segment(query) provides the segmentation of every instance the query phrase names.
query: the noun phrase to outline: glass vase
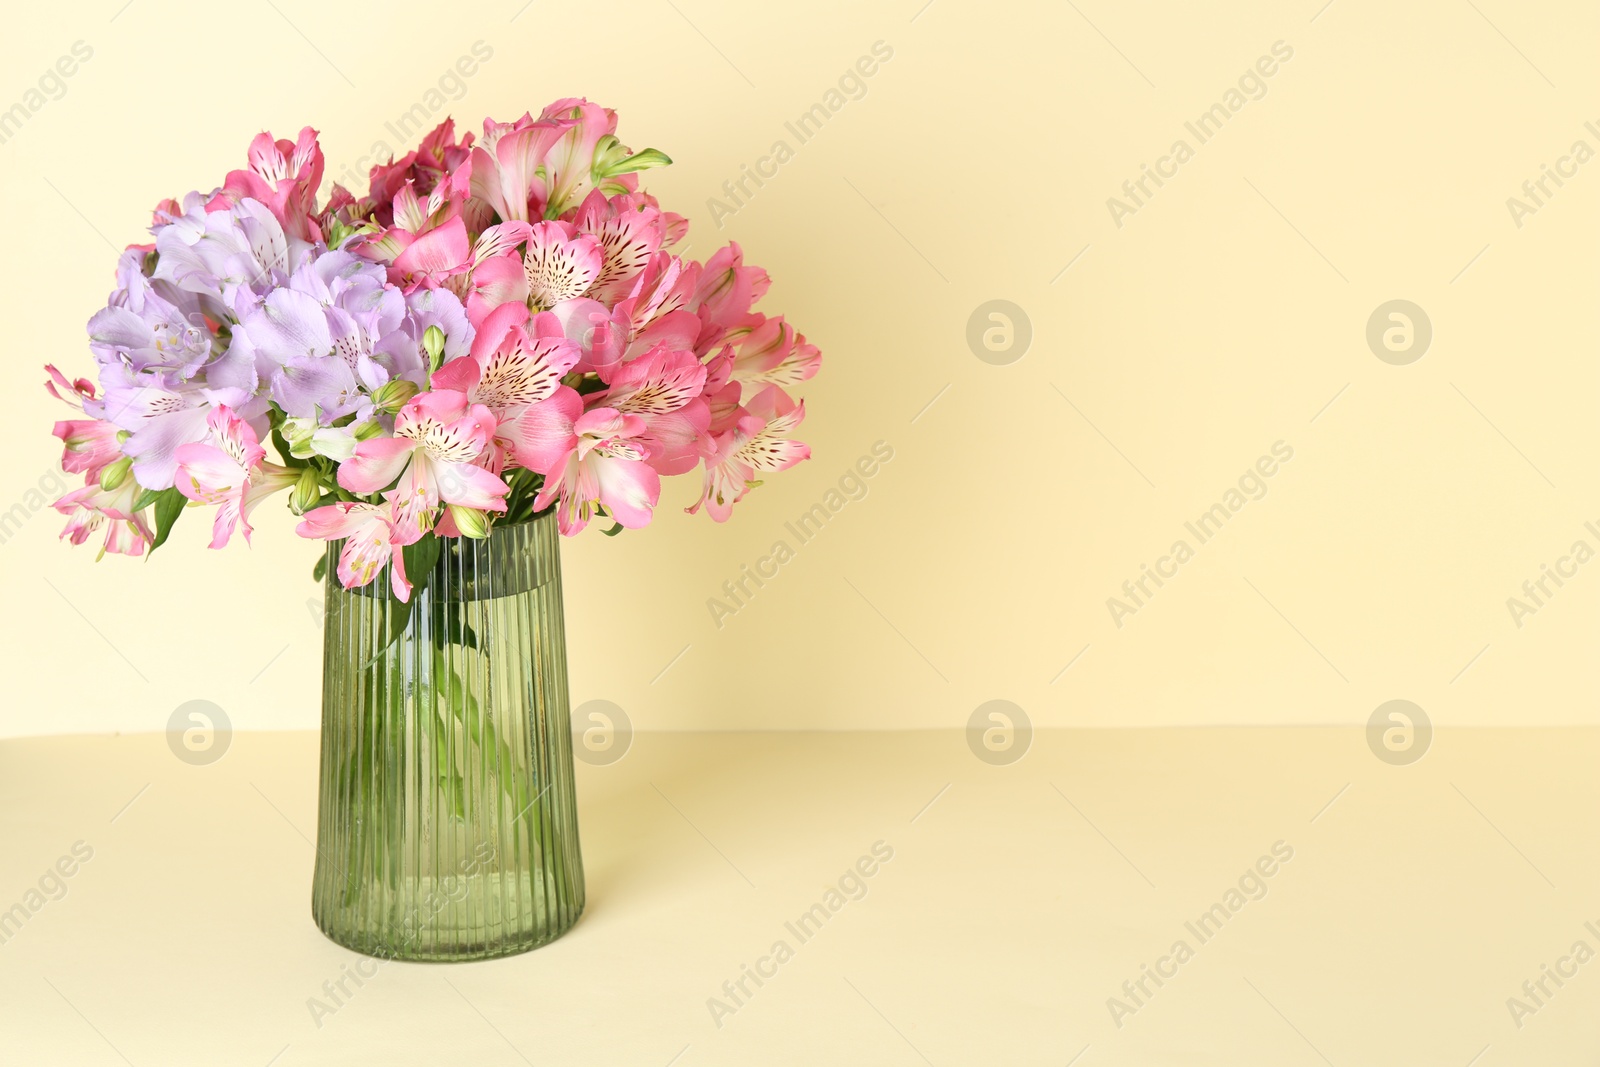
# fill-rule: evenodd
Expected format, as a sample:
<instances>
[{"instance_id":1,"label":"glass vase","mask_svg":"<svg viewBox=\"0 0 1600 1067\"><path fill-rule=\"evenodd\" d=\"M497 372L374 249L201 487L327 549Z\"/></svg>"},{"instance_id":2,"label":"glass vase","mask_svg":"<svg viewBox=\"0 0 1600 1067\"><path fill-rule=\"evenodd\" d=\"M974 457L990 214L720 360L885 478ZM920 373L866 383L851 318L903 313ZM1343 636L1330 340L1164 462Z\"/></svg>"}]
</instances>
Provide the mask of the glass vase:
<instances>
[{"instance_id":1,"label":"glass vase","mask_svg":"<svg viewBox=\"0 0 1600 1067\"><path fill-rule=\"evenodd\" d=\"M415 588L408 604L394 599L387 570L366 586L346 591L335 576L342 541L327 546L320 791L313 913L320 930L341 945L371 956L407 960L468 960L524 952L559 937L576 922L586 899L576 814L557 527L553 510L523 523L495 527L486 539L438 538L438 560L425 575L409 574Z\"/></svg>"}]
</instances>

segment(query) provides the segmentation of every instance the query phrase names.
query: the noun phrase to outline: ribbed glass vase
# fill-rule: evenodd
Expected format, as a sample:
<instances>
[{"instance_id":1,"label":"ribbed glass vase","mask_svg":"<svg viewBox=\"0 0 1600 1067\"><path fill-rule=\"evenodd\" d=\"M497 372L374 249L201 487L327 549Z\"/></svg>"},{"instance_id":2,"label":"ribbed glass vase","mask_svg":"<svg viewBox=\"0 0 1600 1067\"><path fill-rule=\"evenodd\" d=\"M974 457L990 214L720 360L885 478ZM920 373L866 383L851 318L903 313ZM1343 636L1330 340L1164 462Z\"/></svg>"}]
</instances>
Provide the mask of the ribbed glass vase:
<instances>
[{"instance_id":1,"label":"ribbed glass vase","mask_svg":"<svg viewBox=\"0 0 1600 1067\"><path fill-rule=\"evenodd\" d=\"M585 897L574 788L557 527L553 511L526 522L495 528L486 539L440 538L437 562L404 605L393 597L387 571L365 587L346 591L335 577L341 542L329 543L327 561L320 801L312 913L323 933L340 944L370 956L409 960L463 960L507 955L532 949L561 935L579 918Z\"/></svg>"}]
</instances>

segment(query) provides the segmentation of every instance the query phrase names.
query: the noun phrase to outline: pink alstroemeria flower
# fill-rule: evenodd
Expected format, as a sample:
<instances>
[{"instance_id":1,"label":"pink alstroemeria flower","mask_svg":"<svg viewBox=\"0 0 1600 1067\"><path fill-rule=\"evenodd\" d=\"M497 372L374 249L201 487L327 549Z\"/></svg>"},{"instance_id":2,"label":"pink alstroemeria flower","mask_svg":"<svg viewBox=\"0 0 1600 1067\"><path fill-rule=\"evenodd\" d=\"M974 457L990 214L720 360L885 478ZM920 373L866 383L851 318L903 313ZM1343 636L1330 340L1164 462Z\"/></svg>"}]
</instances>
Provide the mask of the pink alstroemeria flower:
<instances>
[{"instance_id":1,"label":"pink alstroemeria flower","mask_svg":"<svg viewBox=\"0 0 1600 1067\"><path fill-rule=\"evenodd\" d=\"M649 427L642 417L603 407L583 413L581 397L571 388L561 387L554 395L524 411L514 427L517 460L546 477L533 506L540 511L559 498L557 514L559 531L570 536L582 530L602 506L616 522L629 529L649 525L660 491L660 475L647 461L650 449L644 439Z\"/></svg>"},{"instance_id":2,"label":"pink alstroemeria flower","mask_svg":"<svg viewBox=\"0 0 1600 1067\"><path fill-rule=\"evenodd\" d=\"M174 485L188 500L220 506L215 518L210 548L220 549L228 543L236 527L241 528L247 544L252 532L248 516L270 494L293 485L298 480L298 472L264 460L265 453L253 428L224 404L213 408L207 416L209 440L181 445L175 451L177 470Z\"/></svg>"},{"instance_id":3,"label":"pink alstroemeria flower","mask_svg":"<svg viewBox=\"0 0 1600 1067\"><path fill-rule=\"evenodd\" d=\"M715 522L727 521L734 505L748 492L757 472L768 473L782 471L811 456L809 446L789 436L804 419L804 405L796 403L776 385L763 389L744 407L731 428L718 436L715 454L707 458L701 498L685 510L692 514L704 505Z\"/></svg>"},{"instance_id":4,"label":"pink alstroemeria flower","mask_svg":"<svg viewBox=\"0 0 1600 1067\"><path fill-rule=\"evenodd\" d=\"M432 388L464 392L470 402L486 405L501 425L515 418L523 409L552 395L580 358L580 346L566 338L561 321L548 312L534 316L530 324L526 306L509 302L496 308L477 329L468 356L447 362L431 377Z\"/></svg>"},{"instance_id":5,"label":"pink alstroemeria flower","mask_svg":"<svg viewBox=\"0 0 1600 1067\"><path fill-rule=\"evenodd\" d=\"M54 503L55 510L69 516L69 521L60 536L75 545L82 545L91 534L105 527L105 540L97 560L107 553L137 556L144 554L146 546L153 542L153 535L141 512L135 511L134 506L142 490L132 478L127 478L117 490L106 490L95 482L66 495Z\"/></svg>"},{"instance_id":6,"label":"pink alstroemeria flower","mask_svg":"<svg viewBox=\"0 0 1600 1067\"><path fill-rule=\"evenodd\" d=\"M528 289L529 304L537 311L547 310L563 301L583 296L601 274L603 256L600 241L594 236L578 232L572 223L548 221L534 224L530 230L523 262Z\"/></svg>"},{"instance_id":7,"label":"pink alstroemeria flower","mask_svg":"<svg viewBox=\"0 0 1600 1067\"><path fill-rule=\"evenodd\" d=\"M427 196L450 175L456 172L470 155L474 134L467 132L458 143L454 138L454 119L448 118L421 140L416 150L396 160L392 156L388 163L373 166L370 175L370 196L375 208L373 215L379 225L387 227L394 223L390 205L396 195L408 182L413 183L418 195Z\"/></svg>"},{"instance_id":8,"label":"pink alstroemeria flower","mask_svg":"<svg viewBox=\"0 0 1600 1067\"><path fill-rule=\"evenodd\" d=\"M309 242L320 241L322 236L314 219L316 192L323 174L324 160L315 129L306 126L300 132L297 141L275 140L269 132L260 133L252 141L248 151L249 169L230 172L220 193L206 205L207 212L232 206L245 198L257 200L269 209L288 235Z\"/></svg>"},{"instance_id":9,"label":"pink alstroemeria flower","mask_svg":"<svg viewBox=\"0 0 1600 1067\"><path fill-rule=\"evenodd\" d=\"M390 264L390 279L409 293L419 288L446 287L464 302L475 326L494 308L509 301L525 302L529 293L522 259L516 249L529 237L529 224L515 220L485 227L475 240L469 240L469 226L459 204L448 199L455 186L441 183L423 202L409 184L393 198L393 223L379 239L365 246L362 254Z\"/></svg>"},{"instance_id":10,"label":"pink alstroemeria flower","mask_svg":"<svg viewBox=\"0 0 1600 1067\"><path fill-rule=\"evenodd\" d=\"M46 363L45 367L50 378L45 384L45 388L52 396L73 407L83 409L85 402L94 403L96 395L95 385L85 378L70 380L54 365Z\"/></svg>"},{"instance_id":11,"label":"pink alstroemeria flower","mask_svg":"<svg viewBox=\"0 0 1600 1067\"><path fill-rule=\"evenodd\" d=\"M595 407L607 407L626 415L636 415L644 420L646 431L639 442L649 450L645 460L662 475L683 474L693 469L710 446L708 434L711 415L708 401L703 397L708 369L690 352L658 345L642 356L621 364L610 378L610 388L587 399Z\"/></svg>"},{"instance_id":12,"label":"pink alstroemeria flower","mask_svg":"<svg viewBox=\"0 0 1600 1067\"><path fill-rule=\"evenodd\" d=\"M763 268L743 265L742 249L736 241L717 251L704 265L693 299L694 304L708 321L720 327L731 328L741 324L753 306L770 289L771 279Z\"/></svg>"},{"instance_id":13,"label":"pink alstroemeria flower","mask_svg":"<svg viewBox=\"0 0 1600 1067\"><path fill-rule=\"evenodd\" d=\"M403 602L408 601L412 588L405 570L402 547L417 540L418 534L400 519L394 499L380 504L357 502L342 502L317 508L307 513L297 528L297 534L308 539L345 540L336 573L345 589L366 586L386 564L392 564L390 571L391 587L396 597Z\"/></svg>"},{"instance_id":14,"label":"pink alstroemeria flower","mask_svg":"<svg viewBox=\"0 0 1600 1067\"><path fill-rule=\"evenodd\" d=\"M105 466L121 457L119 428L104 420L58 420L52 431L64 444L62 467L67 473L82 473L91 479L97 479Z\"/></svg>"},{"instance_id":15,"label":"pink alstroemeria flower","mask_svg":"<svg viewBox=\"0 0 1600 1067\"><path fill-rule=\"evenodd\" d=\"M730 330L723 339L724 343L735 346L736 352L732 368L732 378L752 388L768 385L792 386L814 377L820 366L821 356L817 347L809 342L780 316L770 318L754 312L745 325Z\"/></svg>"},{"instance_id":16,"label":"pink alstroemeria flower","mask_svg":"<svg viewBox=\"0 0 1600 1067\"><path fill-rule=\"evenodd\" d=\"M453 390L436 390L414 396L396 415L393 437L374 438L357 443L354 455L339 467L337 477L342 488L362 495L376 493L395 483L394 497L398 519L420 535L432 527L433 515L441 503L487 511L504 511L509 485L477 462L489 448L497 426L493 413L483 404L470 403L465 393Z\"/></svg>"},{"instance_id":17,"label":"pink alstroemeria flower","mask_svg":"<svg viewBox=\"0 0 1600 1067\"><path fill-rule=\"evenodd\" d=\"M616 113L582 99L570 98L552 102L536 120L528 113L512 124L485 119L483 137L471 153L470 179L472 196L485 204L506 221L530 221L559 216L578 205L593 186L593 169L602 139L615 136ZM614 191L629 191L637 185L633 175L622 174L613 180Z\"/></svg>"},{"instance_id":18,"label":"pink alstroemeria flower","mask_svg":"<svg viewBox=\"0 0 1600 1067\"><path fill-rule=\"evenodd\" d=\"M600 243L602 254L602 268L587 294L611 306L628 292L634 278L642 271L666 241L667 219L662 211L641 194L624 194L608 198L597 189L591 192L577 210L573 221L578 230L593 235Z\"/></svg>"}]
</instances>

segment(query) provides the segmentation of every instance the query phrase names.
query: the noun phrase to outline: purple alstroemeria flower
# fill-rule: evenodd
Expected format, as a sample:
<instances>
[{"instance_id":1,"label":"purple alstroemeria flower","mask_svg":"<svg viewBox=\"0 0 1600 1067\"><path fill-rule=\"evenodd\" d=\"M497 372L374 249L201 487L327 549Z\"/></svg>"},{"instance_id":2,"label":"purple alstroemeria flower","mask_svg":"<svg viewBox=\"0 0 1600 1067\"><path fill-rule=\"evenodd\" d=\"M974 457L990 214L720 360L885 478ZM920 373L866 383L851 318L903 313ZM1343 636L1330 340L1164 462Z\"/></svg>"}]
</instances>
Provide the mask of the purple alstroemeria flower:
<instances>
[{"instance_id":1,"label":"purple alstroemeria flower","mask_svg":"<svg viewBox=\"0 0 1600 1067\"><path fill-rule=\"evenodd\" d=\"M184 378L192 377L213 355L213 336L206 323L196 294L185 292L164 281L156 281L143 274L144 251L136 247L124 252L117 267L118 287L110 296L107 306L92 317L88 325L91 349L99 365L122 364L135 371L152 369L177 371Z\"/></svg>"},{"instance_id":2,"label":"purple alstroemeria flower","mask_svg":"<svg viewBox=\"0 0 1600 1067\"><path fill-rule=\"evenodd\" d=\"M413 305L386 278L385 268L341 251L333 251L301 264L285 286L272 290L235 330L235 345L247 345L274 401L292 418L315 418L325 426L352 414L359 422L372 416L371 392L395 378L405 378L425 389L428 369L420 340L428 325L438 324L445 333L447 350L465 351L470 345L472 330L458 299L448 293L435 293Z\"/></svg>"},{"instance_id":3,"label":"purple alstroemeria flower","mask_svg":"<svg viewBox=\"0 0 1600 1067\"><path fill-rule=\"evenodd\" d=\"M197 380L181 380L173 371L134 371L122 366L105 367L100 378L104 394L96 401L102 418L131 435L122 445L123 453L133 458L132 472L140 485L151 490L172 487L177 469L176 449L207 438L207 416L214 405L227 404L242 418L251 421L258 433L266 433L267 399L238 388L213 388Z\"/></svg>"},{"instance_id":4,"label":"purple alstroemeria flower","mask_svg":"<svg viewBox=\"0 0 1600 1067\"><path fill-rule=\"evenodd\" d=\"M153 278L198 295L205 311L216 321L241 320L275 287L285 284L294 267L314 252L316 246L286 236L278 221L267 207L252 199L244 199L227 210L205 212L203 196L192 192L185 200L186 213L156 228L157 267Z\"/></svg>"}]
</instances>

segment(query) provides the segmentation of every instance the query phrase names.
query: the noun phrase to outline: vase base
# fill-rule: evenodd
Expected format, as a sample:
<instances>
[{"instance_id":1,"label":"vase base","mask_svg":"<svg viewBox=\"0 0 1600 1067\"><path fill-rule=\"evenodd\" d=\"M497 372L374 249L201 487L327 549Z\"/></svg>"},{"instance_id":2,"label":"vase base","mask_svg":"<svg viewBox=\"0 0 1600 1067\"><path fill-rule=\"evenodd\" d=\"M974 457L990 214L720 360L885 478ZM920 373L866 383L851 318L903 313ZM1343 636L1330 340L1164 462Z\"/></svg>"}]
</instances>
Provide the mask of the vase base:
<instances>
[{"instance_id":1,"label":"vase base","mask_svg":"<svg viewBox=\"0 0 1600 1067\"><path fill-rule=\"evenodd\" d=\"M531 952L561 938L573 928L581 917L583 909L581 904L562 926L541 931L520 932L507 936L441 938L430 944L400 943L365 932L335 927L316 917L319 931L332 942L357 953L383 961L426 963L467 962L502 958Z\"/></svg>"}]
</instances>

